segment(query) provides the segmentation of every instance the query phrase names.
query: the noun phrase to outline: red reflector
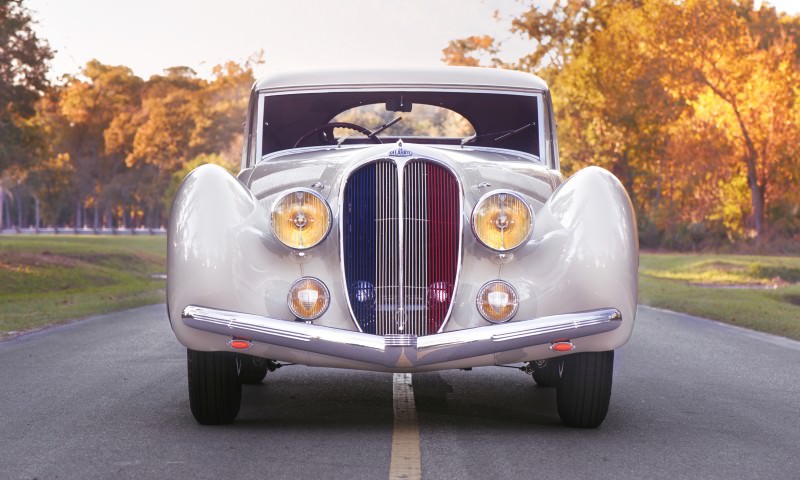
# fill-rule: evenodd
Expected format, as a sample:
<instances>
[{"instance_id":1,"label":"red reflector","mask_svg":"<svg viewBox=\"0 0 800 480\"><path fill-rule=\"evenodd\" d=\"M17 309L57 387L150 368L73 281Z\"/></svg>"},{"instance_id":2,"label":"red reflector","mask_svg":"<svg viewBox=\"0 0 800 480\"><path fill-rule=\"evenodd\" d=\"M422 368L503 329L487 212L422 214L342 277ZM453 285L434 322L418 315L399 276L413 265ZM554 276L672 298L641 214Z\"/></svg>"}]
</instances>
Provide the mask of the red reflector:
<instances>
[{"instance_id":1,"label":"red reflector","mask_svg":"<svg viewBox=\"0 0 800 480\"><path fill-rule=\"evenodd\" d=\"M575 349L575 345L570 342L566 341L567 342L561 342L553 343L550 347L551 351L562 352L568 352Z\"/></svg>"},{"instance_id":2,"label":"red reflector","mask_svg":"<svg viewBox=\"0 0 800 480\"><path fill-rule=\"evenodd\" d=\"M228 345L232 348L241 350L250 348L252 344L251 343L250 341L241 339L233 339L228 342Z\"/></svg>"}]
</instances>

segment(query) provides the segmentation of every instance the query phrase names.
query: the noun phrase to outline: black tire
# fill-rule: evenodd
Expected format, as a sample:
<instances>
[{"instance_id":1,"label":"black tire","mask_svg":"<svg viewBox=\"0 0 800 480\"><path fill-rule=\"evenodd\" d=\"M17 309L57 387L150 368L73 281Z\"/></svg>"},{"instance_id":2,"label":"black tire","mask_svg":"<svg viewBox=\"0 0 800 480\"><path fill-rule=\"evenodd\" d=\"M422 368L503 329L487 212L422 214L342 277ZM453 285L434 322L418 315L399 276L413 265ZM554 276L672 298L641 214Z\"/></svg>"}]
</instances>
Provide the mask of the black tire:
<instances>
[{"instance_id":1,"label":"black tire","mask_svg":"<svg viewBox=\"0 0 800 480\"><path fill-rule=\"evenodd\" d=\"M238 376L240 384L247 385L251 385L260 384L268 372L267 361L265 360L253 357L240 355L237 360L240 362Z\"/></svg>"},{"instance_id":2,"label":"black tire","mask_svg":"<svg viewBox=\"0 0 800 480\"><path fill-rule=\"evenodd\" d=\"M553 359L548 361L542 366L537 368L532 372L532 376L537 385L544 388L556 387L560 380L558 368L561 359Z\"/></svg>"},{"instance_id":3,"label":"black tire","mask_svg":"<svg viewBox=\"0 0 800 480\"><path fill-rule=\"evenodd\" d=\"M237 362L234 354L223 352L201 352L187 349L188 381L190 406L193 415L199 424L208 425L227 424L233 422L239 412L241 401L241 385L237 373Z\"/></svg>"},{"instance_id":4,"label":"black tire","mask_svg":"<svg viewBox=\"0 0 800 480\"><path fill-rule=\"evenodd\" d=\"M580 428L596 428L602 423L606 416L608 410L611 392L613 372L614 350L605 352L579 353L563 357L563 369L561 373L561 378L557 386L557 403L559 416L565 425Z\"/></svg>"}]
</instances>

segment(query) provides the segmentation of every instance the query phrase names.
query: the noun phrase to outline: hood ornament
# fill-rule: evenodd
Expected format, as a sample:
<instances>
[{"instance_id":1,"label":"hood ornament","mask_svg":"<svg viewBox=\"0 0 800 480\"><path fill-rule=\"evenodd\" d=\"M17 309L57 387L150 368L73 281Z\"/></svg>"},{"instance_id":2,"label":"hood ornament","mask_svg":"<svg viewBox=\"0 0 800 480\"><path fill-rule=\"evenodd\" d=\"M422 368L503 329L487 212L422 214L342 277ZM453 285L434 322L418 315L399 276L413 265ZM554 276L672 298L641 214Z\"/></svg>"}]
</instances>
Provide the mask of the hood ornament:
<instances>
[{"instance_id":1,"label":"hood ornament","mask_svg":"<svg viewBox=\"0 0 800 480\"><path fill-rule=\"evenodd\" d=\"M413 152L404 148L402 140L398 140L396 144L394 149L390 150L388 154L391 157L408 157L413 155Z\"/></svg>"}]
</instances>

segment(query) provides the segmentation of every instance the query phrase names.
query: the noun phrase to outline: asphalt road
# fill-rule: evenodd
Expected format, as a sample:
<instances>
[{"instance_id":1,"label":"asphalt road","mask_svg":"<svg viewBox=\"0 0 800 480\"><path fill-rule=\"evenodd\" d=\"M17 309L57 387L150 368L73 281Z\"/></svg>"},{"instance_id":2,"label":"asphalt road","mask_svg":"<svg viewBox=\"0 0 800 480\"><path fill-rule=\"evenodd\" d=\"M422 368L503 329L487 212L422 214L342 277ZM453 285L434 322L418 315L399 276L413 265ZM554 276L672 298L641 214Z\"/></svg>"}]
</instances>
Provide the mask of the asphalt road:
<instances>
[{"instance_id":1,"label":"asphalt road","mask_svg":"<svg viewBox=\"0 0 800 480\"><path fill-rule=\"evenodd\" d=\"M242 411L235 425L203 428L195 423L189 411L185 373L185 351L171 335L163 306L154 306L98 317L0 343L0 479L237 478L386 479L389 475L393 426L392 375L290 366L269 374L263 385L245 387ZM641 308L633 340L618 352L610 413L601 428L591 431L562 428L557 416L553 389L537 388L531 378L514 369L499 367L412 375L418 420L423 478L440 479L593 478L800 479L800 343L752 333L685 316Z\"/></svg>"}]
</instances>

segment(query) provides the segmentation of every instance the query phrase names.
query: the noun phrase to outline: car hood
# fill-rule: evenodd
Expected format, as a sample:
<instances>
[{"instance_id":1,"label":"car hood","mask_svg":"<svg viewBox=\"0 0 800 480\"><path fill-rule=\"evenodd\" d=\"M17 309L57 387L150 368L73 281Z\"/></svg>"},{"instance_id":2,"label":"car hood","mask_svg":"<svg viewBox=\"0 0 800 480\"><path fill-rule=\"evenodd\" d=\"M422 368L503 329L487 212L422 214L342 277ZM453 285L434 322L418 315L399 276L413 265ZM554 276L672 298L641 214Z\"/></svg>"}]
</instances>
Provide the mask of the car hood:
<instances>
[{"instance_id":1,"label":"car hood","mask_svg":"<svg viewBox=\"0 0 800 480\"><path fill-rule=\"evenodd\" d=\"M549 197L563 179L559 172L547 168L532 157L515 151L478 147L436 146L407 142L403 144L385 144L370 146L353 146L300 149L289 151L284 154L271 155L254 167L240 172L239 178L259 200L286 190L297 188L311 188L317 191L330 202L340 192L343 182L352 170L363 164L382 158L424 158L433 159L446 165L459 177L467 204L474 204L480 196L495 189L511 189L531 197L534 209L538 209Z\"/></svg>"}]
</instances>

